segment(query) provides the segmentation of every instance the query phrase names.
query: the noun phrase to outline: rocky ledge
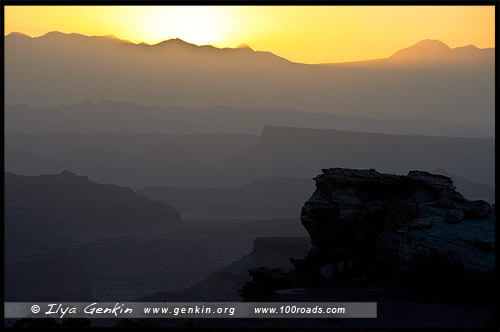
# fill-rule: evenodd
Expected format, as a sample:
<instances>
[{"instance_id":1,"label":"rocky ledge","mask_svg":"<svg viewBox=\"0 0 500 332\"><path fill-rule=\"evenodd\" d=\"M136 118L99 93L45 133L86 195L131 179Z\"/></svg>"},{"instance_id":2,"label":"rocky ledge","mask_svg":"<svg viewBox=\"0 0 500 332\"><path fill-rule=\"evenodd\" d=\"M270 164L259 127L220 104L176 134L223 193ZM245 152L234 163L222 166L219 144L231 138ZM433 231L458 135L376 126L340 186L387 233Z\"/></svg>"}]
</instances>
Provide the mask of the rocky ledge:
<instances>
[{"instance_id":1,"label":"rocky ledge","mask_svg":"<svg viewBox=\"0 0 500 332\"><path fill-rule=\"evenodd\" d=\"M292 261L295 268L291 271L281 271L261 269L249 272L255 278L243 288L242 296L246 299L258 300L254 295L262 293L262 283L275 289L277 284L268 280L288 280L286 287L328 287L358 280L395 280L402 276L412 276L420 282L432 280L435 285L450 284L467 276L491 278L495 270L495 209L485 201L469 201L458 192L449 177L421 171L410 171L407 176L379 173L373 169L365 170L331 168L314 178L316 182L316 190L302 208L301 219L310 236L313 247L305 258ZM268 288L264 293L273 294Z\"/></svg>"},{"instance_id":2,"label":"rocky ledge","mask_svg":"<svg viewBox=\"0 0 500 332\"><path fill-rule=\"evenodd\" d=\"M311 237L312 244L320 252L335 258L347 260L349 264L368 262L375 258L399 264L404 268L414 268L431 262L463 265L465 271L484 272L493 272L495 268L494 261L494 249L495 245L494 228L495 211L486 201L469 201L456 191L452 181L449 177L421 171L410 171L407 176L383 174L373 170L362 170L335 168L323 169L323 174L316 177L316 190L302 208L301 220Z\"/></svg>"}]
</instances>

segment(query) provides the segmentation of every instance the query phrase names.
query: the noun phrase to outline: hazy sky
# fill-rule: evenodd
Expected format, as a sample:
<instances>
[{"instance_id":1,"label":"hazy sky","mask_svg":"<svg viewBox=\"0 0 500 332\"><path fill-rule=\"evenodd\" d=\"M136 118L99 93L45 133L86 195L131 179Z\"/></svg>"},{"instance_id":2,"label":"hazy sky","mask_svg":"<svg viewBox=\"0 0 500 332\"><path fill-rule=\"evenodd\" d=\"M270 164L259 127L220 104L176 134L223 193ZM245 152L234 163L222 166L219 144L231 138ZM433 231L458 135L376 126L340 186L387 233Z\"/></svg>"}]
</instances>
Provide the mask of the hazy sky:
<instances>
[{"instance_id":1,"label":"hazy sky","mask_svg":"<svg viewBox=\"0 0 500 332\"><path fill-rule=\"evenodd\" d=\"M453 47L473 44L480 48L494 47L494 6L253 6L103 6L5 6L5 34L16 31L35 37L54 30L70 33L74 32L89 35L104 35L113 34L119 38L129 40L135 43L144 42L151 44L176 37L198 45L209 44L219 47L235 47L244 42L256 50L270 51L295 62L314 63L350 61L388 57L398 50L412 45L423 39L438 39Z\"/></svg>"}]
</instances>

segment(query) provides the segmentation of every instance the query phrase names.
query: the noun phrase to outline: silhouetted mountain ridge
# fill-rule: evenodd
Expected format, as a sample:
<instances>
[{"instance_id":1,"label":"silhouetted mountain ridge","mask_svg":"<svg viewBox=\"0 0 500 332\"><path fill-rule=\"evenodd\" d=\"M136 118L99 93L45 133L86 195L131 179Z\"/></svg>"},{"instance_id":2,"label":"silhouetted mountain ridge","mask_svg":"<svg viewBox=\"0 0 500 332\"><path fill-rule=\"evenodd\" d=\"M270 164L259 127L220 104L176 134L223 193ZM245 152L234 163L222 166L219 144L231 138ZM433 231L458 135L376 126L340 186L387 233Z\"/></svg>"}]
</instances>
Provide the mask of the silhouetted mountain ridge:
<instances>
[{"instance_id":1,"label":"silhouetted mountain ridge","mask_svg":"<svg viewBox=\"0 0 500 332\"><path fill-rule=\"evenodd\" d=\"M428 40L423 40L407 48L400 50L387 59L399 61L411 61L416 62L420 61L431 62L444 63L452 61L463 61L468 60L479 61L485 58L494 58L494 48L490 48L480 49L473 45L469 45L461 47L451 48L444 43L438 40L426 39Z\"/></svg>"},{"instance_id":2,"label":"silhouetted mountain ridge","mask_svg":"<svg viewBox=\"0 0 500 332\"><path fill-rule=\"evenodd\" d=\"M149 44L145 42L136 43L123 39L121 39L112 34L99 36L94 35L90 36L78 33L66 33L58 31L52 31L37 37L32 37L26 34L19 32L12 32L5 36L7 38L18 38L18 37L30 39L62 39L66 38L95 39L113 39L117 41L134 45L139 45L165 47L172 47L192 49L208 49L221 51L245 49L250 50L254 53L265 53L274 55L278 58L285 59L271 52L263 51L254 51L251 47L244 43L239 44L236 48L227 47L219 48L212 45L199 45L185 41L179 38L175 38L164 40L154 44ZM494 51L495 48L488 48L480 49L472 44L454 48L450 48L447 44L439 40L433 39L424 39L406 48L400 50L396 52L388 58L374 59L373 60L412 58L417 58L416 55L423 57L427 57L439 55L449 55L456 54L460 52L465 52L488 51ZM343 65L350 62L342 62Z\"/></svg>"},{"instance_id":3,"label":"silhouetted mountain ridge","mask_svg":"<svg viewBox=\"0 0 500 332\"><path fill-rule=\"evenodd\" d=\"M325 129L298 128L278 126L266 126L260 136L227 134L174 135L156 134L128 134L112 133L96 135L56 134L33 135L27 134L6 134L5 139L5 170L28 175L58 173L65 169L88 175L99 182L112 183L138 188L156 185L166 185L180 187L213 187L242 186L258 178L273 177L311 178L316 170L332 165L353 168L376 168L380 171L403 174L416 168L429 171L440 168L467 179L494 187L494 138L465 138L434 136L383 134ZM168 121L158 121L160 126ZM136 120L138 129L141 124Z\"/></svg>"},{"instance_id":4,"label":"silhouetted mountain ridge","mask_svg":"<svg viewBox=\"0 0 500 332\"><path fill-rule=\"evenodd\" d=\"M55 107L31 107L23 105L5 106L6 132L41 133L45 132L72 133L92 133L113 132L186 134L197 133L226 133L259 134L264 126L274 125L296 127L384 133L393 134L410 134L457 137L494 137L494 127L464 123L452 123L430 119L379 119L368 117L338 115L323 113L312 113L291 109L276 108L252 109L242 107L214 106L193 109L179 106L163 107L138 105L134 103L104 100L99 105L87 99L83 102Z\"/></svg>"},{"instance_id":5,"label":"silhouetted mountain ridge","mask_svg":"<svg viewBox=\"0 0 500 332\"><path fill-rule=\"evenodd\" d=\"M198 46L174 39L154 45L136 44L111 37L92 37L54 32L41 37L33 38L11 34L5 37L5 104L51 105L70 104L86 99L101 100L130 100L138 104L161 105L179 105L192 108L198 108L213 105L226 105L250 108L270 108L301 109L310 112L365 116L380 118L429 118L487 125L493 122L494 80L494 50L479 50L468 47L448 51L437 64L430 66L419 57L408 64L391 58L370 62L327 65L311 65L295 63L269 52L253 51L247 48L218 48L208 45Z\"/></svg>"},{"instance_id":6,"label":"silhouetted mountain ridge","mask_svg":"<svg viewBox=\"0 0 500 332\"><path fill-rule=\"evenodd\" d=\"M5 202L5 209L8 222L5 226L7 230L13 227L19 228L21 224L26 225L26 232L46 227L53 228L60 234L64 236L77 238L91 234L117 233L155 227L165 227L181 222L179 213L167 204L151 200L136 193L131 189L110 184L101 184L90 181L87 176L79 176L67 170L56 175L22 176L7 172L4 176L6 197ZM33 224L38 226L33 230Z\"/></svg>"},{"instance_id":7,"label":"silhouetted mountain ridge","mask_svg":"<svg viewBox=\"0 0 500 332\"><path fill-rule=\"evenodd\" d=\"M391 135L374 133L352 132L324 129L295 128L275 126L266 126L261 135L261 139L252 147L232 156L227 162L235 169L246 171L241 173L254 178L265 176L298 177L305 177L314 169L323 168L329 165L350 168L372 168L389 173L401 174L416 168L430 171L435 168L440 168L473 181L489 184L494 184L494 139L476 138L460 138L407 135Z\"/></svg>"}]
</instances>

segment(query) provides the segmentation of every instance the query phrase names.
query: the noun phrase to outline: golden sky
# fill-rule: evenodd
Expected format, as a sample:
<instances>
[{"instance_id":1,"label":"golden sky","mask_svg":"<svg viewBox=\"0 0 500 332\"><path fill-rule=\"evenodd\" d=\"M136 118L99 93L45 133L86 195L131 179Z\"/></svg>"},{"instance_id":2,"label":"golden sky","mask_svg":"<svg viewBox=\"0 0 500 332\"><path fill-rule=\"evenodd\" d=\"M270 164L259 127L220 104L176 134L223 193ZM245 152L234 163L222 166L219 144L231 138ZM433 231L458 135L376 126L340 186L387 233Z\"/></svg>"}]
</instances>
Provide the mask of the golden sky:
<instances>
[{"instance_id":1,"label":"golden sky","mask_svg":"<svg viewBox=\"0 0 500 332\"><path fill-rule=\"evenodd\" d=\"M51 31L74 32L86 35L113 35L136 43L143 42L153 44L167 39L178 38L198 45L209 44L219 47L235 47L245 42L255 50L269 51L295 62L314 63L353 61L388 57L398 50L412 45L423 39L439 39L453 48L473 44L480 48L494 47L494 35L495 19L493 6L148 6L5 6L5 34L16 31L35 37Z\"/></svg>"}]
</instances>

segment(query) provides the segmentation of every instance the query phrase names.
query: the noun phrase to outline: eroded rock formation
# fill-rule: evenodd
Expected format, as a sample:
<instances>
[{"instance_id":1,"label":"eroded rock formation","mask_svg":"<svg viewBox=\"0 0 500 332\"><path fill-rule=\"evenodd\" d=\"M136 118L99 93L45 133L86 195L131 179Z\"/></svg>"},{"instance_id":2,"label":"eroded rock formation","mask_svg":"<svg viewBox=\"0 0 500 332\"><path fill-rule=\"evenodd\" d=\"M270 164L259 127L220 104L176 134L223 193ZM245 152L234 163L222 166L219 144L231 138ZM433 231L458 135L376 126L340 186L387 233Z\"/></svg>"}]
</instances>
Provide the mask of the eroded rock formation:
<instances>
[{"instance_id":1,"label":"eroded rock formation","mask_svg":"<svg viewBox=\"0 0 500 332\"><path fill-rule=\"evenodd\" d=\"M407 176L383 174L373 170L360 170L336 168L323 169L323 174L316 177L316 190L308 201L303 205L301 220L311 237L312 244L323 254L330 255L333 262L346 260L355 264L377 258L399 264L404 268L413 268L432 260L437 262L463 265L465 271L484 272L494 272L494 209L485 201L468 201L455 190L452 180L448 177L421 171L410 171Z\"/></svg>"},{"instance_id":2,"label":"eroded rock formation","mask_svg":"<svg viewBox=\"0 0 500 332\"><path fill-rule=\"evenodd\" d=\"M313 248L304 259L292 259L294 270L259 269L250 271L253 281L245 285L242 295L244 299L257 300L271 296L277 288L298 287L334 287L363 280L400 280L409 278L423 284L429 281L438 287L454 283L454 288L465 276L493 276L495 268L495 242L494 231L495 209L484 201L469 201L456 191L452 181L449 177L421 171L411 171L405 176L379 173L373 169L365 170L331 168L314 178L316 182L316 190L302 208L301 220L310 235Z\"/></svg>"}]
</instances>

